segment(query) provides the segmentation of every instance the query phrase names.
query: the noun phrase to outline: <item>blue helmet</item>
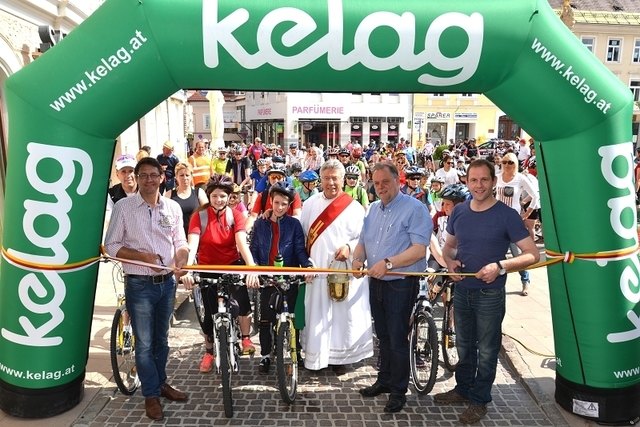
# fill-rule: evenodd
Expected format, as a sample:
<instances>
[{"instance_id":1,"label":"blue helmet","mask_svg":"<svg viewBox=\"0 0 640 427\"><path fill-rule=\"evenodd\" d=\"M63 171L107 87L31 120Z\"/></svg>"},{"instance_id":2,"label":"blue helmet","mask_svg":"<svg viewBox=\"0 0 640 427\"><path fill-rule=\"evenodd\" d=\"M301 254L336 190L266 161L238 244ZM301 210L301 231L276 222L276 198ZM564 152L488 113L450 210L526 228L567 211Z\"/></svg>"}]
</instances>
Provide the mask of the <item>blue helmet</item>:
<instances>
[{"instance_id":1,"label":"blue helmet","mask_svg":"<svg viewBox=\"0 0 640 427\"><path fill-rule=\"evenodd\" d=\"M319 180L319 176L318 175L315 171L311 170L308 170L303 172L298 176L298 180L303 183L308 182L318 181Z\"/></svg>"}]
</instances>

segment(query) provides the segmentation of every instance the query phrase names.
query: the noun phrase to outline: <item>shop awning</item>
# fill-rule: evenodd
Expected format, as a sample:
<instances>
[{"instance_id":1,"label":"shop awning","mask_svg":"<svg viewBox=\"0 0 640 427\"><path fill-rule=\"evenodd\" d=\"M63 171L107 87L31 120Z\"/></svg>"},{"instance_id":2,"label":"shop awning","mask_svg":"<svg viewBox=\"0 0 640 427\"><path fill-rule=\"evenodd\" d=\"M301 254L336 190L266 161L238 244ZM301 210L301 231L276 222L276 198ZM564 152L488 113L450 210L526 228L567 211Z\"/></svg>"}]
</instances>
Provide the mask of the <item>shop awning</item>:
<instances>
[{"instance_id":1,"label":"shop awning","mask_svg":"<svg viewBox=\"0 0 640 427\"><path fill-rule=\"evenodd\" d=\"M223 136L223 140L225 141L234 142L238 142L242 141L242 139L238 134L234 133L224 133Z\"/></svg>"}]
</instances>

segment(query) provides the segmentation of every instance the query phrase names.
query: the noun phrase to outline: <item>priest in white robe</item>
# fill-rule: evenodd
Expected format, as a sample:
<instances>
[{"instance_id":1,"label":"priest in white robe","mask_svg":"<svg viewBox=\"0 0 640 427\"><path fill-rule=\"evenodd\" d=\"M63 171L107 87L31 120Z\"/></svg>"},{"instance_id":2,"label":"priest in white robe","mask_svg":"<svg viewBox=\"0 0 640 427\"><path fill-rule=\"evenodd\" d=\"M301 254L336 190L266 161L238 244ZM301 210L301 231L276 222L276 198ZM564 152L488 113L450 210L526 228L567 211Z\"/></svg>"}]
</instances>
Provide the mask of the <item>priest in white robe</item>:
<instances>
[{"instance_id":1,"label":"priest in white robe","mask_svg":"<svg viewBox=\"0 0 640 427\"><path fill-rule=\"evenodd\" d=\"M372 325L367 278L354 279L351 275L347 299L337 302L330 298L326 274L321 274L314 278L313 283L307 284L304 301L305 307L305 326L301 333L301 341L305 356L305 368L312 370L320 370L330 365L337 366L353 364L373 355ZM334 259L341 261L350 259L359 237L365 214L364 208L343 191L345 170L343 165L337 160L332 159L325 162L320 169L322 192L311 197L304 203L301 216L301 222L306 235L310 256L317 267L328 268Z\"/></svg>"}]
</instances>

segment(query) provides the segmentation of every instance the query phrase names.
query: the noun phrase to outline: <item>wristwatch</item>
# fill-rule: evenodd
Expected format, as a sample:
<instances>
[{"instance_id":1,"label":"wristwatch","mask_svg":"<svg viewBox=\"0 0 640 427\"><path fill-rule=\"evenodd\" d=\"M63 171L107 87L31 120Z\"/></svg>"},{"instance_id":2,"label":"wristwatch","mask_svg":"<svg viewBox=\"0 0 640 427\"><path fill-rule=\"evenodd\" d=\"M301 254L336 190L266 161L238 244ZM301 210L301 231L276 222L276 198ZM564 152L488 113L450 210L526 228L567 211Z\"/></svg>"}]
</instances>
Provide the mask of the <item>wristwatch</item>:
<instances>
[{"instance_id":1,"label":"wristwatch","mask_svg":"<svg viewBox=\"0 0 640 427\"><path fill-rule=\"evenodd\" d=\"M393 267L393 265L389 258L384 258L385 265L387 270L391 270Z\"/></svg>"},{"instance_id":2,"label":"wristwatch","mask_svg":"<svg viewBox=\"0 0 640 427\"><path fill-rule=\"evenodd\" d=\"M502 265L500 262L501 261L496 261L497 266L498 264L499 270L499 275L501 275L501 276L506 274L506 270Z\"/></svg>"}]
</instances>

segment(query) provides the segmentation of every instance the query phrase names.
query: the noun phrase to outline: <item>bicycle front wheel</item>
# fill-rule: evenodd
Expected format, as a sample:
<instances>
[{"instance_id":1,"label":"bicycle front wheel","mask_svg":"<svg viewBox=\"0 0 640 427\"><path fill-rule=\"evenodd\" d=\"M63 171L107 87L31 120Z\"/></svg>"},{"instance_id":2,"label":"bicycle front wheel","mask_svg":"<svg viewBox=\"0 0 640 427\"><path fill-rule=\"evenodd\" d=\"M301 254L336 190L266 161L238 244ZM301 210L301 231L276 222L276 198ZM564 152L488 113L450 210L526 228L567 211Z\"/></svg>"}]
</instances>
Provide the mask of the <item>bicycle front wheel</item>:
<instances>
[{"instance_id":1,"label":"bicycle front wheel","mask_svg":"<svg viewBox=\"0 0 640 427\"><path fill-rule=\"evenodd\" d=\"M220 325L217 335L219 343L219 359L222 383L223 399L223 403L225 415L228 418L233 417L233 400L231 386L232 367L230 363L230 353L231 349L229 343L229 339L228 330L226 325Z\"/></svg>"},{"instance_id":2,"label":"bicycle front wheel","mask_svg":"<svg viewBox=\"0 0 640 427\"><path fill-rule=\"evenodd\" d=\"M450 301L446 301L444 307L444 311L442 323L442 337L441 344L444 364L447 370L454 373L459 359L455 339L455 327L453 315L454 315L454 304Z\"/></svg>"},{"instance_id":3,"label":"bicycle front wheel","mask_svg":"<svg viewBox=\"0 0 640 427\"><path fill-rule=\"evenodd\" d=\"M287 322L279 323L277 331L276 344L276 367L279 390L283 401L290 404L295 400L297 391L298 367L296 356L296 350L294 345L295 341L295 330L291 331L291 323Z\"/></svg>"},{"instance_id":4,"label":"bicycle front wheel","mask_svg":"<svg viewBox=\"0 0 640 427\"><path fill-rule=\"evenodd\" d=\"M437 373L438 351L438 341L436 325L431 315L427 312L421 312L415 315L410 337L410 363L412 380L416 391L420 394L426 394L430 392L435 384Z\"/></svg>"},{"instance_id":5,"label":"bicycle front wheel","mask_svg":"<svg viewBox=\"0 0 640 427\"><path fill-rule=\"evenodd\" d=\"M136 391L140 384L136 368L135 359L135 340L129 317L125 308L122 307L117 309L114 315L111 329L110 340L110 356L112 369L114 380L120 392L126 395L132 395Z\"/></svg>"}]
</instances>

